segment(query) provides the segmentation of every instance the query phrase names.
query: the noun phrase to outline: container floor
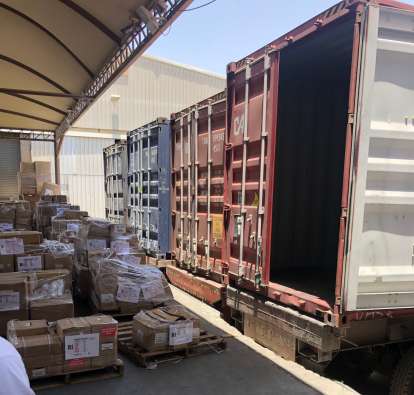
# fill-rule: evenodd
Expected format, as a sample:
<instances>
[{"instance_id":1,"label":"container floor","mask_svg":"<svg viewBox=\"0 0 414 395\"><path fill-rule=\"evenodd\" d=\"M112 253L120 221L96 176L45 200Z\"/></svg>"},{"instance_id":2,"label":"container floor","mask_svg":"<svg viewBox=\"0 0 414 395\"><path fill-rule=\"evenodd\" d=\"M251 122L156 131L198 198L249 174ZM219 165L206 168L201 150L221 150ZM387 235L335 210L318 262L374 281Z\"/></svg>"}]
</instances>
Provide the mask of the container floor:
<instances>
[{"instance_id":1,"label":"container floor","mask_svg":"<svg viewBox=\"0 0 414 395\"><path fill-rule=\"evenodd\" d=\"M309 269L301 268L299 267L292 271L275 273L271 281L318 297L333 305L335 300L335 287L336 271L328 270L322 267Z\"/></svg>"},{"instance_id":2,"label":"container floor","mask_svg":"<svg viewBox=\"0 0 414 395\"><path fill-rule=\"evenodd\" d=\"M196 394L203 395L231 394L244 395L258 394L313 395L324 393L347 395L352 393L339 384L306 370L298 364L284 360L245 336L221 319L218 311L197 300L180 290L173 289L175 298L200 316L204 326L209 332L226 336L227 348L223 353L217 354L213 352L176 363L166 363L152 370L137 367L125 357L121 355L125 365L125 372L122 378L63 386L58 388L45 390L38 393L44 395L87 395L92 394L107 395L112 394L121 395L135 395L139 394L148 395L192 395Z\"/></svg>"}]
</instances>

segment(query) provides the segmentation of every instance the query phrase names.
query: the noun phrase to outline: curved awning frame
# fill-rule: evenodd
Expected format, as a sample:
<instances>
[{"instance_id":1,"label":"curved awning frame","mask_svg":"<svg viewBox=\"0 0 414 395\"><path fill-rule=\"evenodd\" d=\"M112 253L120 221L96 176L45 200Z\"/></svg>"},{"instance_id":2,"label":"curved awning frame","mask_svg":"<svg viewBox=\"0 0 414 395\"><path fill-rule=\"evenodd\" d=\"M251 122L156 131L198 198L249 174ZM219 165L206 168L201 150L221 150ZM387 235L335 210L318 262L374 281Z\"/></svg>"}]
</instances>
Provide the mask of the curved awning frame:
<instances>
[{"instance_id":1,"label":"curved awning frame","mask_svg":"<svg viewBox=\"0 0 414 395\"><path fill-rule=\"evenodd\" d=\"M25 73L40 82L34 87L23 84L11 84L6 80L0 84L0 92L2 99L0 106L0 138L9 138L5 135L10 131L10 138L29 139L55 142L55 154L59 153L65 133L81 115L132 62L150 46L193 0L122 0L116 3L106 2L106 9L104 2L94 4L79 0L54 0L61 6L60 10L78 21L84 28L91 29L91 34L98 34L106 43L106 48L112 48L112 55L102 62L100 67L98 62L91 68L91 63L82 58L79 48L74 50L69 40L62 38L62 32L56 33L46 17L47 9L43 10L22 7L25 3L16 3L12 0L2 0L0 4L0 10L16 20L11 27L16 29L30 27L40 34L57 48L83 73L79 80L77 89L67 87L64 81L59 76L60 69L55 69L51 74L27 62L18 54L19 46L6 46L6 53L0 52L0 62L15 72ZM119 11L114 18L114 3L118 5Z\"/></svg>"}]
</instances>

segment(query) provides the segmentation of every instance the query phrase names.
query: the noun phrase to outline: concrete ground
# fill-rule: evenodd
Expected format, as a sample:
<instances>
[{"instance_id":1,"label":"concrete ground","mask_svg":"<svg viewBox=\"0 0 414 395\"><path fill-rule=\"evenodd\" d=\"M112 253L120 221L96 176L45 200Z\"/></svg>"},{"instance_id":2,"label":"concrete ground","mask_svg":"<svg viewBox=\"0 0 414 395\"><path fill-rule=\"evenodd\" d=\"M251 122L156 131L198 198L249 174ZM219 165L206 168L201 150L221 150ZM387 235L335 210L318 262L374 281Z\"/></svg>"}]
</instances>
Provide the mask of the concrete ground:
<instances>
[{"instance_id":1,"label":"concrete ground","mask_svg":"<svg viewBox=\"0 0 414 395\"><path fill-rule=\"evenodd\" d=\"M294 394L312 395L321 394L347 395L356 393L345 385L322 377L305 369L300 365L285 360L241 334L234 328L221 319L218 311L179 290L173 288L175 299L201 317L205 328L211 332L227 336L227 349L220 354L211 353L180 361L179 363L168 363L151 370L147 370L136 366L125 357L121 356L125 364L125 375L121 378L64 386L38 392L45 395L80 395L92 393L102 395L133 395L137 394L148 395L208 395L235 394L240 395L281 394L285 395Z\"/></svg>"}]
</instances>

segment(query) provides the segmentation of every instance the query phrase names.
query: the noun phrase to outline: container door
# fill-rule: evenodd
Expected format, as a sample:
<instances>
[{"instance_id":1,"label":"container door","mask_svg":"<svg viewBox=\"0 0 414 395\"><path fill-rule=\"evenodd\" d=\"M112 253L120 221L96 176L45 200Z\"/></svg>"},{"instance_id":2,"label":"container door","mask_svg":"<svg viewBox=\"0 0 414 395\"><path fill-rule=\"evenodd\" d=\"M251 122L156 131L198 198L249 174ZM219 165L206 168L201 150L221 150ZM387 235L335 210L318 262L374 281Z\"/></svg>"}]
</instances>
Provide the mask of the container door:
<instances>
[{"instance_id":1,"label":"container door","mask_svg":"<svg viewBox=\"0 0 414 395\"><path fill-rule=\"evenodd\" d=\"M398 309L414 307L414 72L414 13L384 7L370 6L364 18L364 34L362 46L359 97L355 134L351 214L346 263L346 310Z\"/></svg>"}]
</instances>

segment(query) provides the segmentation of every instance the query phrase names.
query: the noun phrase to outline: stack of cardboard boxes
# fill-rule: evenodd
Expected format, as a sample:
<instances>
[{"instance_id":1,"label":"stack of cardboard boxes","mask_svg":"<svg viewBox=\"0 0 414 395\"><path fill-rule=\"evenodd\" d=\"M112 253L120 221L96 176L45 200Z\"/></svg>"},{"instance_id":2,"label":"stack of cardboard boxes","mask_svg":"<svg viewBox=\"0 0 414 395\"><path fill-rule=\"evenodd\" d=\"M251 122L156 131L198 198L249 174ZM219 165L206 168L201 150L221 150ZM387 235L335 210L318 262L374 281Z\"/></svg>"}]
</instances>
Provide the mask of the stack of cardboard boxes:
<instances>
[{"instance_id":1,"label":"stack of cardboard boxes","mask_svg":"<svg viewBox=\"0 0 414 395\"><path fill-rule=\"evenodd\" d=\"M20 321L9 321L7 335L9 340L14 345L21 355L30 378L53 376L68 372L80 371L110 366L117 362L117 339L118 323L112 317L102 315L78 318L70 318L58 320L55 327L50 325L44 320Z\"/></svg>"},{"instance_id":2,"label":"stack of cardboard boxes","mask_svg":"<svg viewBox=\"0 0 414 395\"><path fill-rule=\"evenodd\" d=\"M39 161L35 162L20 162L20 171L19 175L20 183L20 190L23 195L35 195L40 194L44 183L51 183L51 167L50 162L44 162Z\"/></svg>"},{"instance_id":3,"label":"stack of cardboard boxes","mask_svg":"<svg viewBox=\"0 0 414 395\"><path fill-rule=\"evenodd\" d=\"M0 202L0 232L18 230L32 230L33 222L33 211L31 207L30 202L22 200L14 200L12 201L4 201Z\"/></svg>"}]
</instances>

